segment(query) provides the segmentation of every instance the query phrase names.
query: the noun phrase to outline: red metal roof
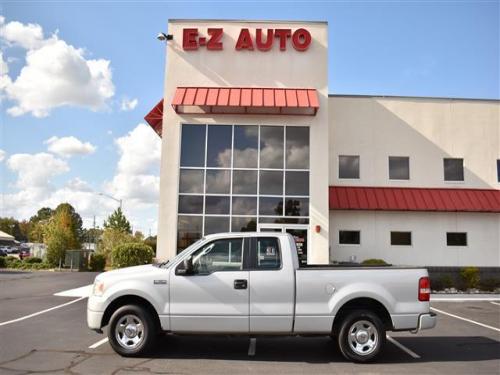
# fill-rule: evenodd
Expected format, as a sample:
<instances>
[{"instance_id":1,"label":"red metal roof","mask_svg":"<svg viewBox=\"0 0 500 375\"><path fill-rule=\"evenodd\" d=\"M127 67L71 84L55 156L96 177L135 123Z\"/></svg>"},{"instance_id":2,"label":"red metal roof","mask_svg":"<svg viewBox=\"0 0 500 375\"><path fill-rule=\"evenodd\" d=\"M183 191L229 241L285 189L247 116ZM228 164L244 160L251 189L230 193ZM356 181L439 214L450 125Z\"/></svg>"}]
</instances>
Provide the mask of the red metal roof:
<instances>
[{"instance_id":1,"label":"red metal roof","mask_svg":"<svg viewBox=\"0 0 500 375\"><path fill-rule=\"evenodd\" d=\"M316 89L305 88L301 89L283 88L243 88L233 87L229 88L213 87L178 87L175 92L172 101L172 106L177 113L222 114L256 114L301 115L315 115L319 107L319 101Z\"/></svg>"},{"instance_id":2,"label":"red metal roof","mask_svg":"<svg viewBox=\"0 0 500 375\"><path fill-rule=\"evenodd\" d=\"M331 210L371 210L394 211L427 211L450 212L487 212L500 213L500 190L490 189L421 188L372 187L330 186L329 191L329 206Z\"/></svg>"},{"instance_id":3,"label":"red metal roof","mask_svg":"<svg viewBox=\"0 0 500 375\"><path fill-rule=\"evenodd\" d=\"M163 98L144 118L146 121L161 138L162 135L162 131L163 109Z\"/></svg>"}]
</instances>

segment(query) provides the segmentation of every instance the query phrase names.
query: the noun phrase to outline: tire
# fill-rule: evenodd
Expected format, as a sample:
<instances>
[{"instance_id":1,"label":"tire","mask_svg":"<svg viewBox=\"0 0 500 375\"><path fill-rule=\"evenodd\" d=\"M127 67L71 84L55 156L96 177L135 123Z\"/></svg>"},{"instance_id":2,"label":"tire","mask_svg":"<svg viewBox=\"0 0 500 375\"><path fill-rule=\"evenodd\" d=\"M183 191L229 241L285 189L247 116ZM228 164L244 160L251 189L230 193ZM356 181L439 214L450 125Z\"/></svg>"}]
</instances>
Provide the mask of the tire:
<instances>
[{"instance_id":1,"label":"tire","mask_svg":"<svg viewBox=\"0 0 500 375\"><path fill-rule=\"evenodd\" d=\"M125 357L130 357L143 355L149 351L153 345L155 340L158 335L159 329L150 312L146 309L137 305L126 305L117 309L111 317L108 332L108 337L110 344L116 353Z\"/></svg>"},{"instance_id":2,"label":"tire","mask_svg":"<svg viewBox=\"0 0 500 375\"><path fill-rule=\"evenodd\" d=\"M385 327L380 318L375 314L368 310L355 310L347 314L341 322L337 337L340 350L343 356L348 360L358 363L365 363L375 360L382 351L386 341Z\"/></svg>"}]
</instances>

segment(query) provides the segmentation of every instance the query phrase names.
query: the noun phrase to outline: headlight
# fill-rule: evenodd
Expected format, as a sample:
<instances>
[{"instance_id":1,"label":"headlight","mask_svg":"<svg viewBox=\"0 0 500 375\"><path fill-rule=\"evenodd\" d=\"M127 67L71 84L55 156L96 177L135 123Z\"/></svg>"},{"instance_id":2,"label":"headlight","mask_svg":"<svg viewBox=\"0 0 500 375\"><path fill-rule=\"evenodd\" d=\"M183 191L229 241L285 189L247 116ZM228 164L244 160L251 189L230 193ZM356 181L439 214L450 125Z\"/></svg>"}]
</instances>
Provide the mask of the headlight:
<instances>
[{"instance_id":1,"label":"headlight","mask_svg":"<svg viewBox=\"0 0 500 375\"><path fill-rule=\"evenodd\" d=\"M93 286L93 295L96 296L102 296L104 292L104 282L102 281L98 281L96 280Z\"/></svg>"}]
</instances>

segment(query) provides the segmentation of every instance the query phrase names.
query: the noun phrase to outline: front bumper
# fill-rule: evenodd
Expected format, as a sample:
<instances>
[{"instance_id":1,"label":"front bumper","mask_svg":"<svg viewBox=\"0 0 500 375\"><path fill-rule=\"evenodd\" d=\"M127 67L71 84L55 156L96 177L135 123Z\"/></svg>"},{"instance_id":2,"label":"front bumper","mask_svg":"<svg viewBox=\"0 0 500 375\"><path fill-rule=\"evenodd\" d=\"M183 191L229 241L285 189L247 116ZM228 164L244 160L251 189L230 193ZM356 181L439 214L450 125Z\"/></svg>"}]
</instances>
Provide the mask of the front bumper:
<instances>
[{"instance_id":1,"label":"front bumper","mask_svg":"<svg viewBox=\"0 0 500 375\"><path fill-rule=\"evenodd\" d=\"M427 314L421 314L419 317L419 322L418 327L416 331L418 332L418 331L427 329L431 329L435 327L437 322L437 316L435 313L431 312Z\"/></svg>"},{"instance_id":2,"label":"front bumper","mask_svg":"<svg viewBox=\"0 0 500 375\"><path fill-rule=\"evenodd\" d=\"M87 324L90 329L95 330L100 330L102 326L102 320L104 313L105 312L99 312L88 309L87 310Z\"/></svg>"}]
</instances>

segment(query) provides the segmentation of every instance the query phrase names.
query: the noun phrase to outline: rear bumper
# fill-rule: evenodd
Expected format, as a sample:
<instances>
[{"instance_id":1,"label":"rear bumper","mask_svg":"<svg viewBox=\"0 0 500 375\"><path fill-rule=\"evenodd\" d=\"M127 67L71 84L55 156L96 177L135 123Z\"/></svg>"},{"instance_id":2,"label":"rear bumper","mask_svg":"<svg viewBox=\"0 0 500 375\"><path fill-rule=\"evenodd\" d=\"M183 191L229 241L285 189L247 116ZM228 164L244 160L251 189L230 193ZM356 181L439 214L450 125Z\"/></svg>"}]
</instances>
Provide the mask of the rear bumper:
<instances>
[{"instance_id":1,"label":"rear bumper","mask_svg":"<svg viewBox=\"0 0 500 375\"><path fill-rule=\"evenodd\" d=\"M427 314L421 314L419 317L419 322L418 326L417 331L428 329L431 329L435 327L437 322L437 316L435 313L431 312Z\"/></svg>"}]
</instances>

